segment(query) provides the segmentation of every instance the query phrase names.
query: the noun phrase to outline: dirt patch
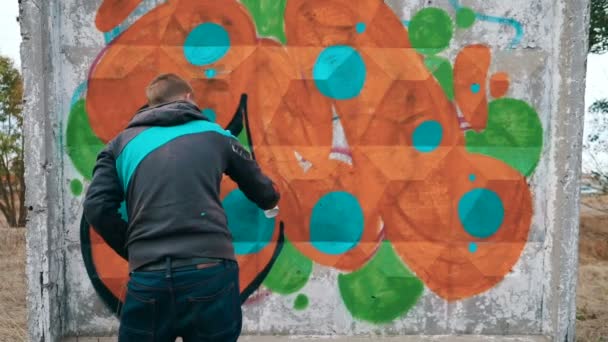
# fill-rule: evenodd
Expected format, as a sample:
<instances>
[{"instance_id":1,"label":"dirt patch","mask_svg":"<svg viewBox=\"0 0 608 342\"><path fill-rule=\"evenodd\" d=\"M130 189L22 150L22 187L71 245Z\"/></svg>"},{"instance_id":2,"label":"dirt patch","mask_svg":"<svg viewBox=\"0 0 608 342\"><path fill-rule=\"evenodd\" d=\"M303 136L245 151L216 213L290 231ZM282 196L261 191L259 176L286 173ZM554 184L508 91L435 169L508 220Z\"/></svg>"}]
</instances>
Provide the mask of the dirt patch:
<instances>
[{"instance_id":1,"label":"dirt patch","mask_svg":"<svg viewBox=\"0 0 608 342\"><path fill-rule=\"evenodd\" d=\"M608 341L608 196L583 197L581 207L581 218L579 250L579 275L577 293L577 341L601 342Z\"/></svg>"},{"instance_id":2,"label":"dirt patch","mask_svg":"<svg viewBox=\"0 0 608 342\"><path fill-rule=\"evenodd\" d=\"M0 341L27 341L26 326L26 319L25 252L25 229L12 229L0 228L0 309Z\"/></svg>"}]
</instances>

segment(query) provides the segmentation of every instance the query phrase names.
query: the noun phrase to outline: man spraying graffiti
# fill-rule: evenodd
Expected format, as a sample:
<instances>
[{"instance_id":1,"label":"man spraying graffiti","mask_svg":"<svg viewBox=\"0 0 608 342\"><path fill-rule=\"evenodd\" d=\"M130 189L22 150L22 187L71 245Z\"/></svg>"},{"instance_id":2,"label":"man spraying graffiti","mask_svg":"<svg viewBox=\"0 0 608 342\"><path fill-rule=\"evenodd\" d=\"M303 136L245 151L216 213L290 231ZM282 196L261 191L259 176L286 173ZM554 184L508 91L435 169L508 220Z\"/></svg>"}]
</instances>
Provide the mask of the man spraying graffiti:
<instances>
[{"instance_id":1,"label":"man spraying graffiti","mask_svg":"<svg viewBox=\"0 0 608 342\"><path fill-rule=\"evenodd\" d=\"M264 174L249 153L230 133L204 116L193 100L193 88L184 80L174 74L163 74L153 80L147 88L148 105L138 112L127 127L100 153L84 205L85 218L115 251L128 260L131 274L120 319L119 341L174 341L179 335L186 341L236 341L241 332L242 318L239 296L238 267L225 213L218 196L223 173L235 181L246 197L268 213L276 208L280 195L271 179ZM128 223L124 222L119 211L125 201Z\"/></svg>"}]
</instances>

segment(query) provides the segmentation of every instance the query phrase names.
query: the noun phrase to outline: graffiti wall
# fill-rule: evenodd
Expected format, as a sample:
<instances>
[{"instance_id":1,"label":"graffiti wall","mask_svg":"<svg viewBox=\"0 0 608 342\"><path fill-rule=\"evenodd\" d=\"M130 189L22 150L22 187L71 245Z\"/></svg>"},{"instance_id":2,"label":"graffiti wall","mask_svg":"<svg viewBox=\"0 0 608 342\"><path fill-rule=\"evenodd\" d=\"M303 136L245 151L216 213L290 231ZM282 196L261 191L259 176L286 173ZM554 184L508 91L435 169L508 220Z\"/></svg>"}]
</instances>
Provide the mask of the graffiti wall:
<instances>
[{"instance_id":1,"label":"graffiti wall","mask_svg":"<svg viewBox=\"0 0 608 342\"><path fill-rule=\"evenodd\" d=\"M244 128L235 134L282 191L279 217L269 219L249 201L228 178L222 182L222 198L241 268L241 292L246 315L245 330L254 333L314 334L427 333L539 334L543 331L547 234L543 175L547 173L546 154L550 108L550 52L552 22L541 19L554 11L552 1L510 2L487 1L275 0L97 0L82 6L71 0L60 6L71 18L62 23L68 50L62 63L66 98L58 118L60 134L57 143L62 152L67 248L66 274L68 295L80 303L68 306L65 328L71 334L112 332L128 278L127 262L113 252L80 215L82 204L98 152L126 126L136 111L146 102L144 88L158 73L175 73L191 81L201 111L223 128L241 113Z\"/></svg>"}]
</instances>

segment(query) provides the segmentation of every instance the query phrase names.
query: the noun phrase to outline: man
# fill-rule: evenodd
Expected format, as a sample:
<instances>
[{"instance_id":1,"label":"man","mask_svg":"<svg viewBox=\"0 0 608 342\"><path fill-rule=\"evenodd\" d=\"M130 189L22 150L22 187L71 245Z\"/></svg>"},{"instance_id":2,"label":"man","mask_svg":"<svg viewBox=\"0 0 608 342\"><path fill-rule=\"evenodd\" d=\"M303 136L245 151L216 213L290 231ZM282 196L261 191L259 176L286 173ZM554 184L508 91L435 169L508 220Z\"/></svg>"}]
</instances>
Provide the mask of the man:
<instances>
[{"instance_id":1,"label":"man","mask_svg":"<svg viewBox=\"0 0 608 342\"><path fill-rule=\"evenodd\" d=\"M242 318L239 296L238 268L226 217L219 197L220 183L224 173L234 180L246 197L265 211L276 207L280 196L271 179L264 175L250 155L229 132L207 119L193 101L193 90L187 82L173 74L163 74L153 80L147 89L148 105L139 111L125 130L120 134L100 153L84 205L85 218L115 251L129 261L130 278L120 320L119 341L174 341L179 335L186 341L236 341L241 332ZM119 210L125 200L128 223L122 220Z\"/></svg>"}]
</instances>

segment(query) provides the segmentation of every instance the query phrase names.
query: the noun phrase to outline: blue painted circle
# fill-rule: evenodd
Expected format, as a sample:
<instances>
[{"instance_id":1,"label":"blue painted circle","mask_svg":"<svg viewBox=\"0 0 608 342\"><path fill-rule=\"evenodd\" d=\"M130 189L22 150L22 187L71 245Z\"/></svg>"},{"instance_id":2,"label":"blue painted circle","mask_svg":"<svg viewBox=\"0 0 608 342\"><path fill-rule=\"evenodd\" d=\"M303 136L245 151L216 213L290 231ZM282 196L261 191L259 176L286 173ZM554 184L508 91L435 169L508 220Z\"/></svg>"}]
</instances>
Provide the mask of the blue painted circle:
<instances>
[{"instance_id":1,"label":"blue painted circle","mask_svg":"<svg viewBox=\"0 0 608 342\"><path fill-rule=\"evenodd\" d=\"M479 93L481 90L481 86L477 83L473 83L471 86L471 91L475 94Z\"/></svg>"},{"instance_id":2,"label":"blue painted circle","mask_svg":"<svg viewBox=\"0 0 608 342\"><path fill-rule=\"evenodd\" d=\"M222 203L227 216L229 229L232 234L236 255L242 255L255 254L261 250L271 241L275 225L275 218L268 219L264 214L263 210L259 209L254 203L248 200L240 190L233 190L224 199Z\"/></svg>"},{"instance_id":3,"label":"blue painted circle","mask_svg":"<svg viewBox=\"0 0 608 342\"><path fill-rule=\"evenodd\" d=\"M504 208L503 203L499 196L493 191L486 189L478 188L470 191L461 198L458 205L458 212L459 218L463 226L467 233L477 238L488 238L497 232L504 220Z\"/></svg>"},{"instance_id":4,"label":"blue painted circle","mask_svg":"<svg viewBox=\"0 0 608 342\"><path fill-rule=\"evenodd\" d=\"M366 30L366 24L363 22L358 22L356 25L356 32L359 34L361 34L365 32Z\"/></svg>"},{"instance_id":5,"label":"blue painted circle","mask_svg":"<svg viewBox=\"0 0 608 342\"><path fill-rule=\"evenodd\" d=\"M217 71L215 69L211 68L206 70L205 69L205 74L207 78L213 78L217 75Z\"/></svg>"},{"instance_id":6,"label":"blue painted circle","mask_svg":"<svg viewBox=\"0 0 608 342\"><path fill-rule=\"evenodd\" d=\"M217 116L214 110L209 108L205 108L207 109L202 110L202 114L212 122L215 122L217 118Z\"/></svg>"},{"instance_id":7,"label":"blue painted circle","mask_svg":"<svg viewBox=\"0 0 608 342\"><path fill-rule=\"evenodd\" d=\"M412 139L414 148L421 152L426 153L434 151L440 144L442 140L443 136L443 129L440 123L436 121L430 120L422 123L414 130Z\"/></svg>"},{"instance_id":8,"label":"blue painted circle","mask_svg":"<svg viewBox=\"0 0 608 342\"><path fill-rule=\"evenodd\" d=\"M187 60L192 64L198 66L208 65L217 61L224 57L230 48L230 38L228 32L220 25L213 23L203 23L192 30L186 39L184 46L184 53Z\"/></svg>"},{"instance_id":9,"label":"blue painted circle","mask_svg":"<svg viewBox=\"0 0 608 342\"><path fill-rule=\"evenodd\" d=\"M358 96L361 92L365 83L366 77L366 67L364 61L359 52L349 46L336 45L328 47L321 52L313 68L313 76L316 86L323 95L338 100L344 100L351 99Z\"/></svg>"},{"instance_id":10,"label":"blue painted circle","mask_svg":"<svg viewBox=\"0 0 608 342\"><path fill-rule=\"evenodd\" d=\"M323 196L314 206L310 220L310 240L312 245L321 252L332 255L339 255L347 252L356 246L359 242L363 234L364 228L364 216L363 211L357 198L349 192L331 192Z\"/></svg>"},{"instance_id":11,"label":"blue painted circle","mask_svg":"<svg viewBox=\"0 0 608 342\"><path fill-rule=\"evenodd\" d=\"M474 174L470 174L469 176L469 180L472 182L474 182L476 179L476 175Z\"/></svg>"},{"instance_id":12,"label":"blue painted circle","mask_svg":"<svg viewBox=\"0 0 608 342\"><path fill-rule=\"evenodd\" d=\"M470 243L469 244L468 249L470 253L474 253L477 252L478 248L478 245L476 243L472 242Z\"/></svg>"}]
</instances>

